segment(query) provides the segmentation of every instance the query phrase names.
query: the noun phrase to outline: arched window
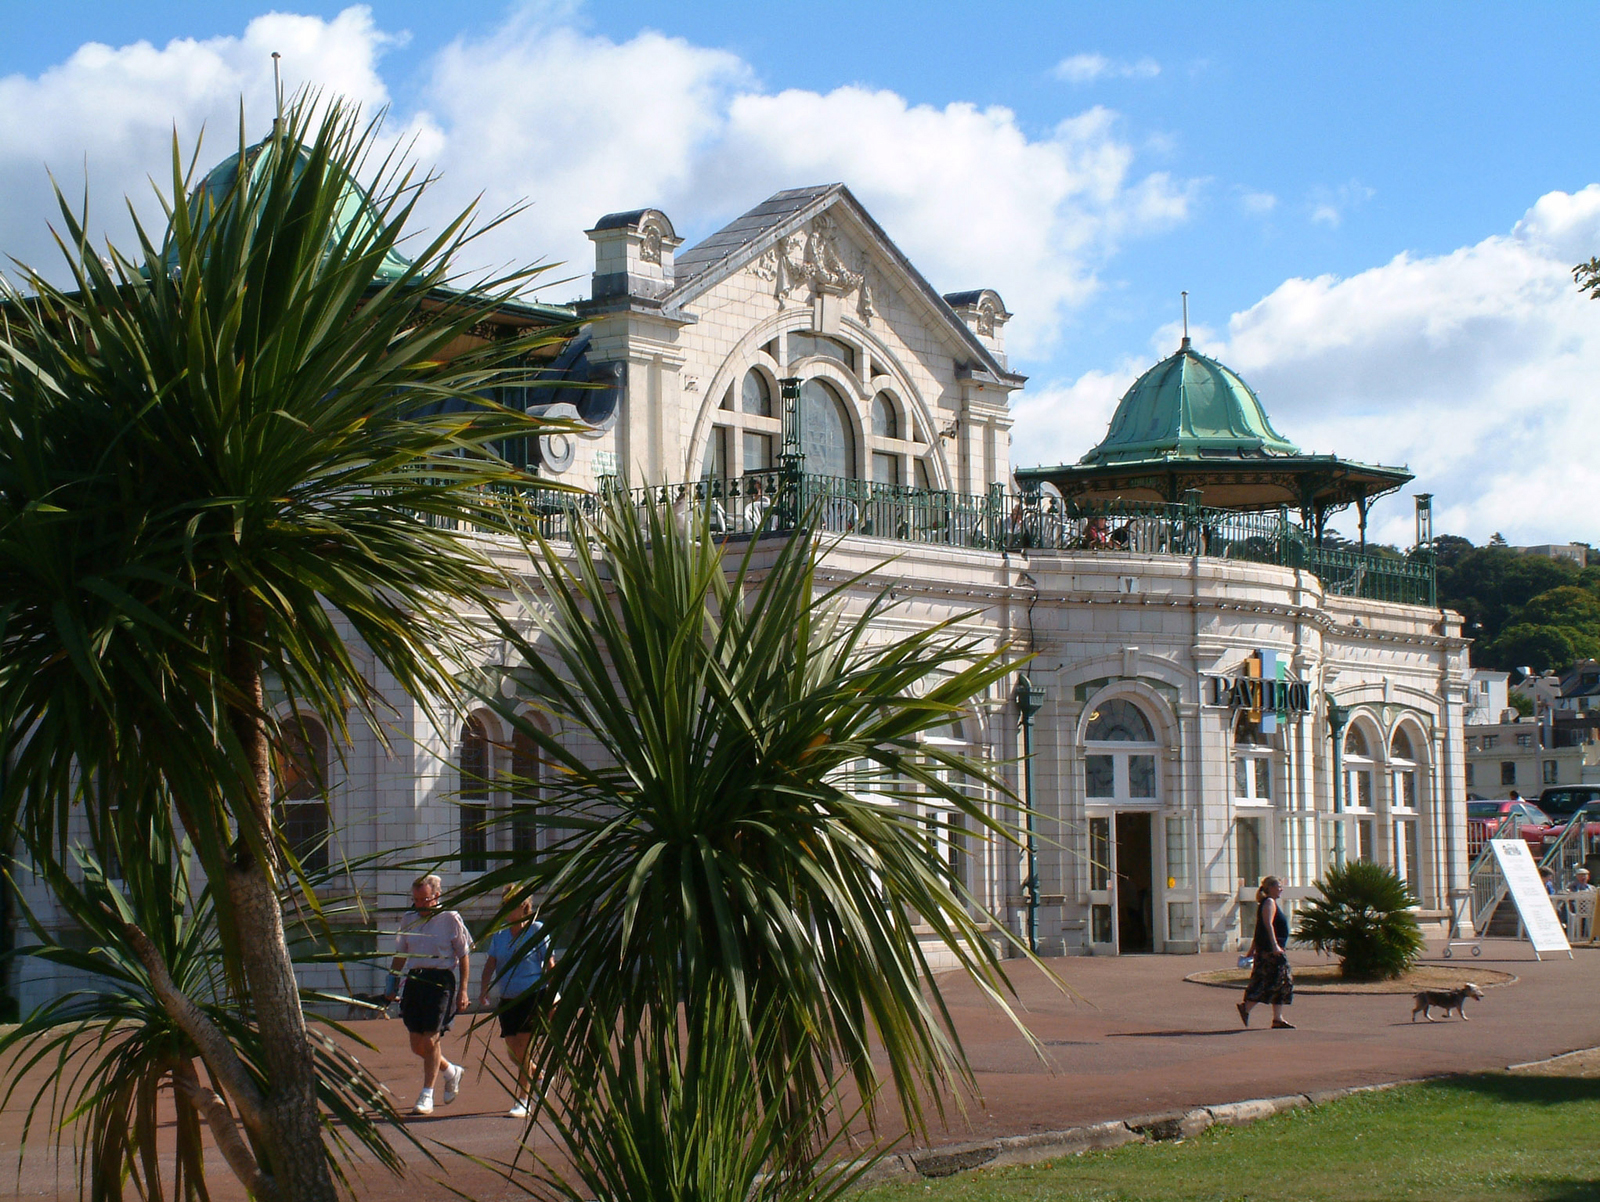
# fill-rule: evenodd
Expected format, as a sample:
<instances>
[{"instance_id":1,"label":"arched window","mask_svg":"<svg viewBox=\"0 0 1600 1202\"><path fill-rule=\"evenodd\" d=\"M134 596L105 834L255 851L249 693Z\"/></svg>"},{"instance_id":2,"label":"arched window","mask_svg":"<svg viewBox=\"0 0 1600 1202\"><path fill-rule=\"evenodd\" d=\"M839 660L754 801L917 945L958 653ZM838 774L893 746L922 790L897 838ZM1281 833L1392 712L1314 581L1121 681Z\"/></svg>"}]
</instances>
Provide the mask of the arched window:
<instances>
[{"instance_id":1,"label":"arched window","mask_svg":"<svg viewBox=\"0 0 1600 1202\"><path fill-rule=\"evenodd\" d=\"M1083 736L1092 749L1085 757L1086 795L1090 800L1105 799L1152 801L1157 797L1156 762L1154 752L1106 748L1095 750L1095 744L1142 744L1153 748L1156 740L1150 721L1138 706L1128 700L1112 699L1100 703L1089 715Z\"/></svg>"},{"instance_id":2,"label":"arched window","mask_svg":"<svg viewBox=\"0 0 1600 1202\"><path fill-rule=\"evenodd\" d=\"M487 870L488 835L487 826L492 775L489 740L481 721L473 716L462 727L458 757L460 784L458 796L460 866L461 872L482 872Z\"/></svg>"},{"instance_id":3,"label":"arched window","mask_svg":"<svg viewBox=\"0 0 1600 1202\"><path fill-rule=\"evenodd\" d=\"M1089 716L1084 740L1094 742L1110 741L1155 742L1153 730L1144 713L1133 703L1125 700L1115 699L1101 703Z\"/></svg>"},{"instance_id":4,"label":"arched window","mask_svg":"<svg viewBox=\"0 0 1600 1202\"><path fill-rule=\"evenodd\" d=\"M872 433L879 438L896 439L900 438L898 415L892 399L886 392L878 392L872 401Z\"/></svg>"},{"instance_id":5,"label":"arched window","mask_svg":"<svg viewBox=\"0 0 1600 1202\"><path fill-rule=\"evenodd\" d=\"M512 748L512 779L510 783L511 811L511 845L513 851L532 852L538 850L538 826L535 819L537 803L540 799L543 775L543 761L536 742L524 729L517 729L513 735Z\"/></svg>"},{"instance_id":6,"label":"arched window","mask_svg":"<svg viewBox=\"0 0 1600 1202\"><path fill-rule=\"evenodd\" d=\"M1355 858L1372 861L1376 855L1373 820L1370 816L1374 805L1374 765L1367 736L1359 725L1352 724L1346 733L1344 747L1345 809L1356 815L1353 823L1355 838Z\"/></svg>"},{"instance_id":7,"label":"arched window","mask_svg":"<svg viewBox=\"0 0 1600 1202\"><path fill-rule=\"evenodd\" d=\"M965 813L942 798L930 798L929 803L919 807L929 847L945 862L956 879L970 889L972 881L969 862L975 853L967 838ZM954 719L948 723L928 729L922 737L925 744L952 750L968 750L963 721ZM954 784L961 792L971 796L977 796L976 787L969 777L952 769L936 765L931 770L939 779Z\"/></svg>"},{"instance_id":8,"label":"arched window","mask_svg":"<svg viewBox=\"0 0 1600 1202\"><path fill-rule=\"evenodd\" d=\"M774 417L770 387L762 373L751 369L745 374L741 387L741 408L744 413L764 417Z\"/></svg>"},{"instance_id":9,"label":"arched window","mask_svg":"<svg viewBox=\"0 0 1600 1202\"><path fill-rule=\"evenodd\" d=\"M800 400L801 443L807 472L821 475L846 478L855 476L855 451L853 430L843 402L832 386L820 379L813 378L802 384Z\"/></svg>"},{"instance_id":10,"label":"arched window","mask_svg":"<svg viewBox=\"0 0 1600 1202\"><path fill-rule=\"evenodd\" d=\"M326 792L328 783L329 743L325 729L316 719L294 713L282 723L279 745L274 758L275 796L278 823L291 852L307 872L321 872L328 867L329 813Z\"/></svg>"},{"instance_id":11,"label":"arched window","mask_svg":"<svg viewBox=\"0 0 1600 1202\"><path fill-rule=\"evenodd\" d=\"M1390 770L1391 788L1390 803L1392 811L1395 871L1421 896L1418 842L1419 830L1417 814L1418 768L1412 740L1403 729L1397 729L1390 740Z\"/></svg>"}]
</instances>

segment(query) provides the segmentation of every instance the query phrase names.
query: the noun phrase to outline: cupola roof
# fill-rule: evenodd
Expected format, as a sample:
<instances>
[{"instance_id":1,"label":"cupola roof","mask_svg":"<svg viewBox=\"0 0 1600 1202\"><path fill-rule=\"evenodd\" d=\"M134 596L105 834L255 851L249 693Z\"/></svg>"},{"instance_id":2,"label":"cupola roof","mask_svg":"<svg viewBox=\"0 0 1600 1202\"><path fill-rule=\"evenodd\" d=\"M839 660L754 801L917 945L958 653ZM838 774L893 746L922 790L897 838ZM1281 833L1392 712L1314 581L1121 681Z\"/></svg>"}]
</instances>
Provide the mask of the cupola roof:
<instances>
[{"instance_id":1,"label":"cupola roof","mask_svg":"<svg viewBox=\"0 0 1600 1202\"><path fill-rule=\"evenodd\" d=\"M1124 394L1112 419L1105 439L1078 462L1085 465L1130 463L1158 458L1256 458L1299 454L1299 448L1275 431L1256 393L1230 368L1194 350L1187 336L1178 351L1146 371Z\"/></svg>"}]
</instances>

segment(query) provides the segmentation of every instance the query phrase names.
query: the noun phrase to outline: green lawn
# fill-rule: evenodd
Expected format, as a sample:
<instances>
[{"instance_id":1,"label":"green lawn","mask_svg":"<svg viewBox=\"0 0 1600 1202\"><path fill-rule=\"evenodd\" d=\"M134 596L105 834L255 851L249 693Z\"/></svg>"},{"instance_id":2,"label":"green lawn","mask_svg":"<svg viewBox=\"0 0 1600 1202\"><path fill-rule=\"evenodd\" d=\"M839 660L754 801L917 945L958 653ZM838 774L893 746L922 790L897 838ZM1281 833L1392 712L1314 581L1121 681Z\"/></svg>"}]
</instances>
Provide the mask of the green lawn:
<instances>
[{"instance_id":1,"label":"green lawn","mask_svg":"<svg viewBox=\"0 0 1600 1202\"><path fill-rule=\"evenodd\" d=\"M1600 1079L1485 1074L1349 1097L1238 1128L1213 1127L1196 1139L1091 1152L1039 1165L968 1172L949 1178L875 1187L864 1194L868 1202L1033 1202L1039 1200L1283 1199L1287 1200L1426 1199L1561 1200L1600 1199Z\"/></svg>"}]
</instances>

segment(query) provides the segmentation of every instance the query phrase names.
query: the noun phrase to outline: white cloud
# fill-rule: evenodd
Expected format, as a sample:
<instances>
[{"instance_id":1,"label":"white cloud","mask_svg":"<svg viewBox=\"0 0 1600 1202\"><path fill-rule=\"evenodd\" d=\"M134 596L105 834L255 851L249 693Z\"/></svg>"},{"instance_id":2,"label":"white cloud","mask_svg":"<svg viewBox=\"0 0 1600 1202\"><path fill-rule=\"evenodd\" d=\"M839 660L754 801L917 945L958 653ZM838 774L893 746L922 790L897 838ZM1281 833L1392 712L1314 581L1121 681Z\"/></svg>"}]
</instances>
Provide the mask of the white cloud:
<instances>
[{"instance_id":1,"label":"white cloud","mask_svg":"<svg viewBox=\"0 0 1600 1202\"><path fill-rule=\"evenodd\" d=\"M1244 212L1253 216L1265 216L1271 214L1276 208L1278 204L1278 197L1270 192L1245 190L1239 195L1239 203Z\"/></svg>"},{"instance_id":2,"label":"white cloud","mask_svg":"<svg viewBox=\"0 0 1600 1202\"><path fill-rule=\"evenodd\" d=\"M1600 442L1595 435L1594 384L1600 376L1600 308L1576 292L1570 265L1600 249L1600 184L1573 194L1554 192L1542 197L1508 235L1497 235L1442 256L1405 256L1346 279L1329 276L1289 280L1229 323L1228 339L1214 350L1256 388L1279 430L1303 447L1369 461L1408 465L1418 478L1408 491L1434 491L1437 528L1484 542L1495 529L1520 543L1576 540L1600 542ZM1381 537L1404 543L1411 534L1410 503L1389 500L1379 511Z\"/></svg>"},{"instance_id":3,"label":"white cloud","mask_svg":"<svg viewBox=\"0 0 1600 1202\"><path fill-rule=\"evenodd\" d=\"M1053 73L1056 78L1076 84L1086 84L1102 78L1152 78L1160 74L1160 65L1153 58L1143 57L1135 61L1113 60L1099 53L1080 53L1064 59L1055 66Z\"/></svg>"},{"instance_id":4,"label":"white cloud","mask_svg":"<svg viewBox=\"0 0 1600 1202\"><path fill-rule=\"evenodd\" d=\"M1159 173L1138 173L1134 149L1118 134L1116 115L1096 106L1041 136L1029 136L1009 109L968 104L913 105L894 92L847 85L825 93L802 89L765 92L741 58L647 31L621 43L577 31L541 10L529 10L483 40L460 41L440 52L428 96L427 122L441 131L439 161L447 177L441 200L454 205L480 187L491 210L527 197L533 206L493 244L507 258L527 257L530 247L571 264L564 274L586 275L592 252L580 232L608 210L660 206L692 240L783 188L844 181L939 290L994 287L1018 316L1007 331L1014 353L1047 347L1063 314L1095 293L1097 270L1120 242L1185 220L1194 185ZM546 293L556 300L582 292L587 282Z\"/></svg>"},{"instance_id":5,"label":"white cloud","mask_svg":"<svg viewBox=\"0 0 1600 1202\"><path fill-rule=\"evenodd\" d=\"M375 28L368 8L352 7L331 20L274 13L252 20L239 37L175 40L158 49L145 41L118 48L88 42L64 62L33 78L13 75L0 80L0 196L0 249L23 261L49 269L58 256L45 225L58 217L45 168L49 167L75 205L81 202L86 171L90 188L91 214L122 245L130 240L122 197L131 197L146 220L159 218L149 179L170 191L171 140L175 128L183 148L191 149L202 125L207 132L202 164L222 158L236 148L241 95L254 139L265 129L273 110L271 51L281 52L286 91L293 91L304 80L375 109L388 101L388 92L377 70L378 58L391 39Z\"/></svg>"},{"instance_id":6,"label":"white cloud","mask_svg":"<svg viewBox=\"0 0 1600 1202\"><path fill-rule=\"evenodd\" d=\"M1600 436L1596 435L1595 398L1600 372L1600 306L1577 292L1570 266L1600 251L1600 183L1574 193L1552 192L1540 198L1511 231L1437 257L1402 255L1349 278L1288 279L1251 308L1232 315L1224 332L1194 326L1194 345L1238 371L1257 392L1277 429L1305 450L1410 468L1416 481L1375 508L1369 533L1376 539L1407 546L1413 536L1412 493L1434 492L1436 529L1484 542L1498 529L1515 544L1600 540ZM1138 374L1175 348L1180 328L1169 322L1154 333L1149 359L1036 387L1015 407L1017 464L1072 462L1099 441L1121 395ZM1348 513L1335 524L1353 535L1355 517Z\"/></svg>"},{"instance_id":7,"label":"white cloud","mask_svg":"<svg viewBox=\"0 0 1600 1202\"><path fill-rule=\"evenodd\" d=\"M1100 267L1122 242L1186 220L1197 184L1142 170L1113 113L1095 106L1040 136L1024 130L1010 109L960 103L915 106L893 92L866 88L765 91L741 57L649 31L620 42L583 32L567 7L535 4L520 8L487 35L446 45L432 57L420 112L396 120L394 137L414 137L417 160L442 174L421 215L437 222L480 197L485 215L528 201L530 208L479 244L480 265L546 259L566 263L544 295L561 301L587 292L592 251L582 232L605 212L651 205L665 209L691 241L784 187L845 181L940 291L993 286L1018 315L1007 331L1014 354L1045 350L1064 316L1096 292ZM244 94L253 139L263 133L272 108L270 50L282 51L290 88L301 78L375 106L389 99L378 61L395 36L376 27L369 9L355 6L331 20L275 14L253 20L239 37L113 48L89 45L41 77L0 80L0 181L9 202L0 215L0 247L27 260L48 259L46 160L73 190L85 159L100 221L119 243L128 239L119 199L131 193L149 214L147 174L165 178L173 125L187 147L202 122L210 122L206 162L222 158L232 147L239 95ZM1107 65L1113 73L1149 74L1151 63Z\"/></svg>"},{"instance_id":8,"label":"white cloud","mask_svg":"<svg viewBox=\"0 0 1600 1202\"><path fill-rule=\"evenodd\" d=\"M1308 204L1309 216L1312 223L1325 225L1331 228L1338 228L1349 211L1360 206L1375 195L1375 190L1353 180L1334 188L1320 186L1312 191Z\"/></svg>"}]
</instances>

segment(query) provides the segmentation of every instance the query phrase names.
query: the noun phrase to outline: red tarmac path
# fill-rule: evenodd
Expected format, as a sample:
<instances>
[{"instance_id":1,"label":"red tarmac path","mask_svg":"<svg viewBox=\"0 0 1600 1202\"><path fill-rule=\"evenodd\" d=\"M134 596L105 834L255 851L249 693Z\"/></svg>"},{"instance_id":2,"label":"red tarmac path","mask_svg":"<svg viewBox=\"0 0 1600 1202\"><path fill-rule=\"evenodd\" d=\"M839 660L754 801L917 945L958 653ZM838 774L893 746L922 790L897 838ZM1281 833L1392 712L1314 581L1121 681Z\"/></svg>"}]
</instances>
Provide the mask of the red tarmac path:
<instances>
[{"instance_id":1,"label":"red tarmac path","mask_svg":"<svg viewBox=\"0 0 1600 1202\"><path fill-rule=\"evenodd\" d=\"M1520 979L1469 1005L1469 1021L1410 1022L1411 999L1399 995L1300 995L1289 1013L1297 1031L1268 1031L1266 1008L1256 1010L1251 1030L1241 1029L1234 1007L1238 992L1184 982L1187 974L1231 966L1232 954L1058 960L1051 964L1080 996L1065 995L1018 963L1013 968L1023 1020L1045 1045L1051 1063L1043 1064L1007 1022L956 976L943 981L985 1099L926 1142L936 1145L998 1135L1017 1135L1166 1110L1446 1073L1498 1068L1600 1044L1600 949L1579 948L1574 955L1535 962L1527 944L1488 940L1481 959L1456 957L1451 964L1513 972ZM466 1056L465 1024L459 1020L446 1054L470 1067L460 1098L427 1120L412 1120L412 1130L425 1140L441 1140L479 1157L501 1159L512 1154L522 1126L503 1116L510 1098L480 1066L487 1026L479 1029ZM0 1197L76 1198L76 1169L64 1159L59 1166L36 1128L19 1175L16 1165L23 1108L16 1101L0 1118ZM432 1178L448 1176L451 1186L481 1200L527 1197L471 1162L442 1154L443 1169L421 1163L406 1182L371 1173L360 1193L367 1198L431 1199L457 1197ZM380 1050L362 1056L406 1108L414 1099L420 1076L398 1020L366 1022L359 1028ZM208 1156L214 1194L219 1200L241 1196L220 1158ZM1319 962L1313 955L1296 953L1290 959L1299 965Z\"/></svg>"}]
</instances>

